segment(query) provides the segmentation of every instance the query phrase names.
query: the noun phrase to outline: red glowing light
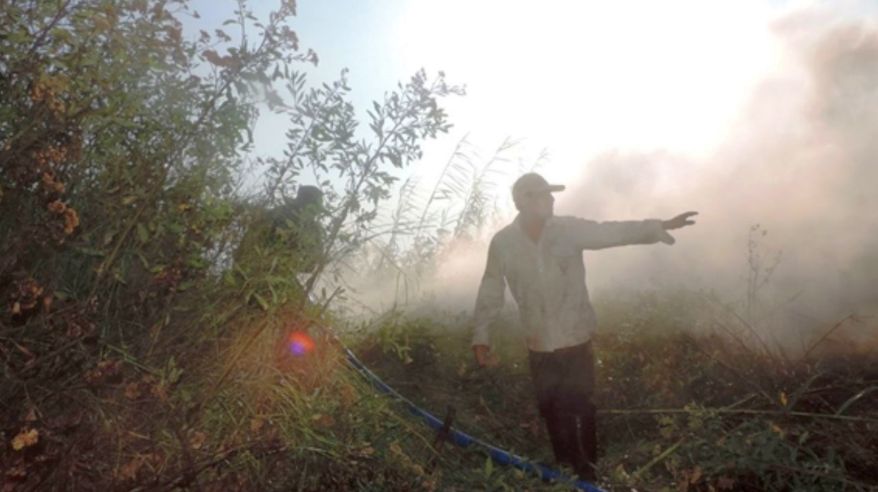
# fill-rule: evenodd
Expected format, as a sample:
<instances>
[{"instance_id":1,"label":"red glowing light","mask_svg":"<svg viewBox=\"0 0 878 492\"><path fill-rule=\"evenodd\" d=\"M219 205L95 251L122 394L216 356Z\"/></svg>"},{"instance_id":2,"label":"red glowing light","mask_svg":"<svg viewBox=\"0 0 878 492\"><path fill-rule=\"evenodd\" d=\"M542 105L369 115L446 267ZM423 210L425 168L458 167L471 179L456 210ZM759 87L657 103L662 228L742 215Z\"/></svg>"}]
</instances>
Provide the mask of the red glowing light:
<instances>
[{"instance_id":1,"label":"red glowing light","mask_svg":"<svg viewBox=\"0 0 878 492\"><path fill-rule=\"evenodd\" d=\"M288 337L288 345L291 354L295 356L304 356L313 350L315 345L314 341L306 332L300 331L295 331Z\"/></svg>"}]
</instances>

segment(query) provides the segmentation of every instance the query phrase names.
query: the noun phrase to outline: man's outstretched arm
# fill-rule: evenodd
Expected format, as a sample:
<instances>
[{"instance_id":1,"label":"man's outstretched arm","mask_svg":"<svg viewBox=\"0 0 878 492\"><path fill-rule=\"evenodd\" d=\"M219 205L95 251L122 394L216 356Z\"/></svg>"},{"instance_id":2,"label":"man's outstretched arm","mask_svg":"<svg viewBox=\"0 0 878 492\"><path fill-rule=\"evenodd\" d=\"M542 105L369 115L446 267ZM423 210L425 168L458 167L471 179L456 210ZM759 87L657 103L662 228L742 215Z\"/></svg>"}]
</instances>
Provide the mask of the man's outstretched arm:
<instances>
[{"instance_id":1,"label":"man's outstretched arm","mask_svg":"<svg viewBox=\"0 0 878 492\"><path fill-rule=\"evenodd\" d=\"M570 230L574 237L574 242L583 249L599 249L617 246L636 244L652 244L658 242L674 245L675 239L666 231L692 225L696 222L689 219L698 212L686 212L666 221L651 219L639 221L618 221L598 222L577 218L570 218L571 224Z\"/></svg>"},{"instance_id":2,"label":"man's outstretched arm","mask_svg":"<svg viewBox=\"0 0 878 492\"><path fill-rule=\"evenodd\" d=\"M506 286L503 268L496 237L490 243L486 268L479 287L474 314L474 333L472 345L477 364L482 367L492 364L494 360L490 356L490 347L489 326L498 316L503 307Z\"/></svg>"}]
</instances>

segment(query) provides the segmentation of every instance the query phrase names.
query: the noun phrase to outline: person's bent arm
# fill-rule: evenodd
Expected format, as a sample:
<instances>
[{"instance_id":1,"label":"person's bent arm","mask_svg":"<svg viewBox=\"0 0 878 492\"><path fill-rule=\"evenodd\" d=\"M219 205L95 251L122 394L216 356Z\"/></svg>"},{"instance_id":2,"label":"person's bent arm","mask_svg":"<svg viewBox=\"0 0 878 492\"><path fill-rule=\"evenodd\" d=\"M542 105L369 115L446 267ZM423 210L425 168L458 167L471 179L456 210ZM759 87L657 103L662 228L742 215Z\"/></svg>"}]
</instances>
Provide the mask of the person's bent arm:
<instances>
[{"instance_id":1,"label":"person's bent arm","mask_svg":"<svg viewBox=\"0 0 878 492\"><path fill-rule=\"evenodd\" d=\"M474 314L474 332L472 344L477 364L483 367L493 362L490 356L490 347L489 326L498 316L503 307L506 286L501 258L498 249L496 236L490 243L486 268L479 287Z\"/></svg>"}]
</instances>

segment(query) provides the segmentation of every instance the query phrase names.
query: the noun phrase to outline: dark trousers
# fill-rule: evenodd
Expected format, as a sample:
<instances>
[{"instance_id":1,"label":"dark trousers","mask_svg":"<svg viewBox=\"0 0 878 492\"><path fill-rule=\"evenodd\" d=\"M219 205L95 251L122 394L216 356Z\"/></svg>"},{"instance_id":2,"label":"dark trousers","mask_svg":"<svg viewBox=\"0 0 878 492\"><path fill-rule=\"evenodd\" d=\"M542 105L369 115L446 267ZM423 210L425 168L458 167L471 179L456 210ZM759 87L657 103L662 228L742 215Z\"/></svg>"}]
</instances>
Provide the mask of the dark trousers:
<instances>
[{"instance_id":1,"label":"dark trousers","mask_svg":"<svg viewBox=\"0 0 878 492\"><path fill-rule=\"evenodd\" d=\"M596 444L596 410L592 400L594 385L594 360L591 341L586 343L549 352L529 352L529 360L531 376L536 390L536 395L540 414L546 424L557 463L570 465L582 479L591 480L595 478L594 465L597 461Z\"/></svg>"}]
</instances>

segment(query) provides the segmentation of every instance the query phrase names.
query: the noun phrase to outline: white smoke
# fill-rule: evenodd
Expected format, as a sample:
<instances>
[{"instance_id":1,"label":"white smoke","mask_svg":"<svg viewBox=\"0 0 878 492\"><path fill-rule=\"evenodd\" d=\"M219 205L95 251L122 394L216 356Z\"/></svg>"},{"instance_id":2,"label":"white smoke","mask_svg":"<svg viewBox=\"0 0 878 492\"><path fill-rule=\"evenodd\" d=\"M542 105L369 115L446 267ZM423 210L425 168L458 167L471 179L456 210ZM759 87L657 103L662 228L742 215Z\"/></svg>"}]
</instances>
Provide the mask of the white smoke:
<instances>
[{"instance_id":1,"label":"white smoke","mask_svg":"<svg viewBox=\"0 0 878 492\"><path fill-rule=\"evenodd\" d=\"M586 253L590 290L597 294L622 289L659 289L676 288L717 290L729 299L744 295L748 261L748 232L755 223L768 233L757 238L766 266L776 251L783 254L764 294L773 303L783 306L785 324L803 323L822 327L848 314L876 312L878 305L878 27L873 19L840 20L823 11L805 10L782 17L772 27L784 50L783 62L756 88L720 146L707 156L696 158L677 155L672 151L635 152L613 149L581 165L580 178L558 197L557 212L599 220L666 218L688 210L699 210L698 225L675 232L677 245L636 246ZM431 302L458 310L471 309L484 266L487 243L454 244L432 276L419 284ZM791 334L801 327L786 327Z\"/></svg>"}]
</instances>

